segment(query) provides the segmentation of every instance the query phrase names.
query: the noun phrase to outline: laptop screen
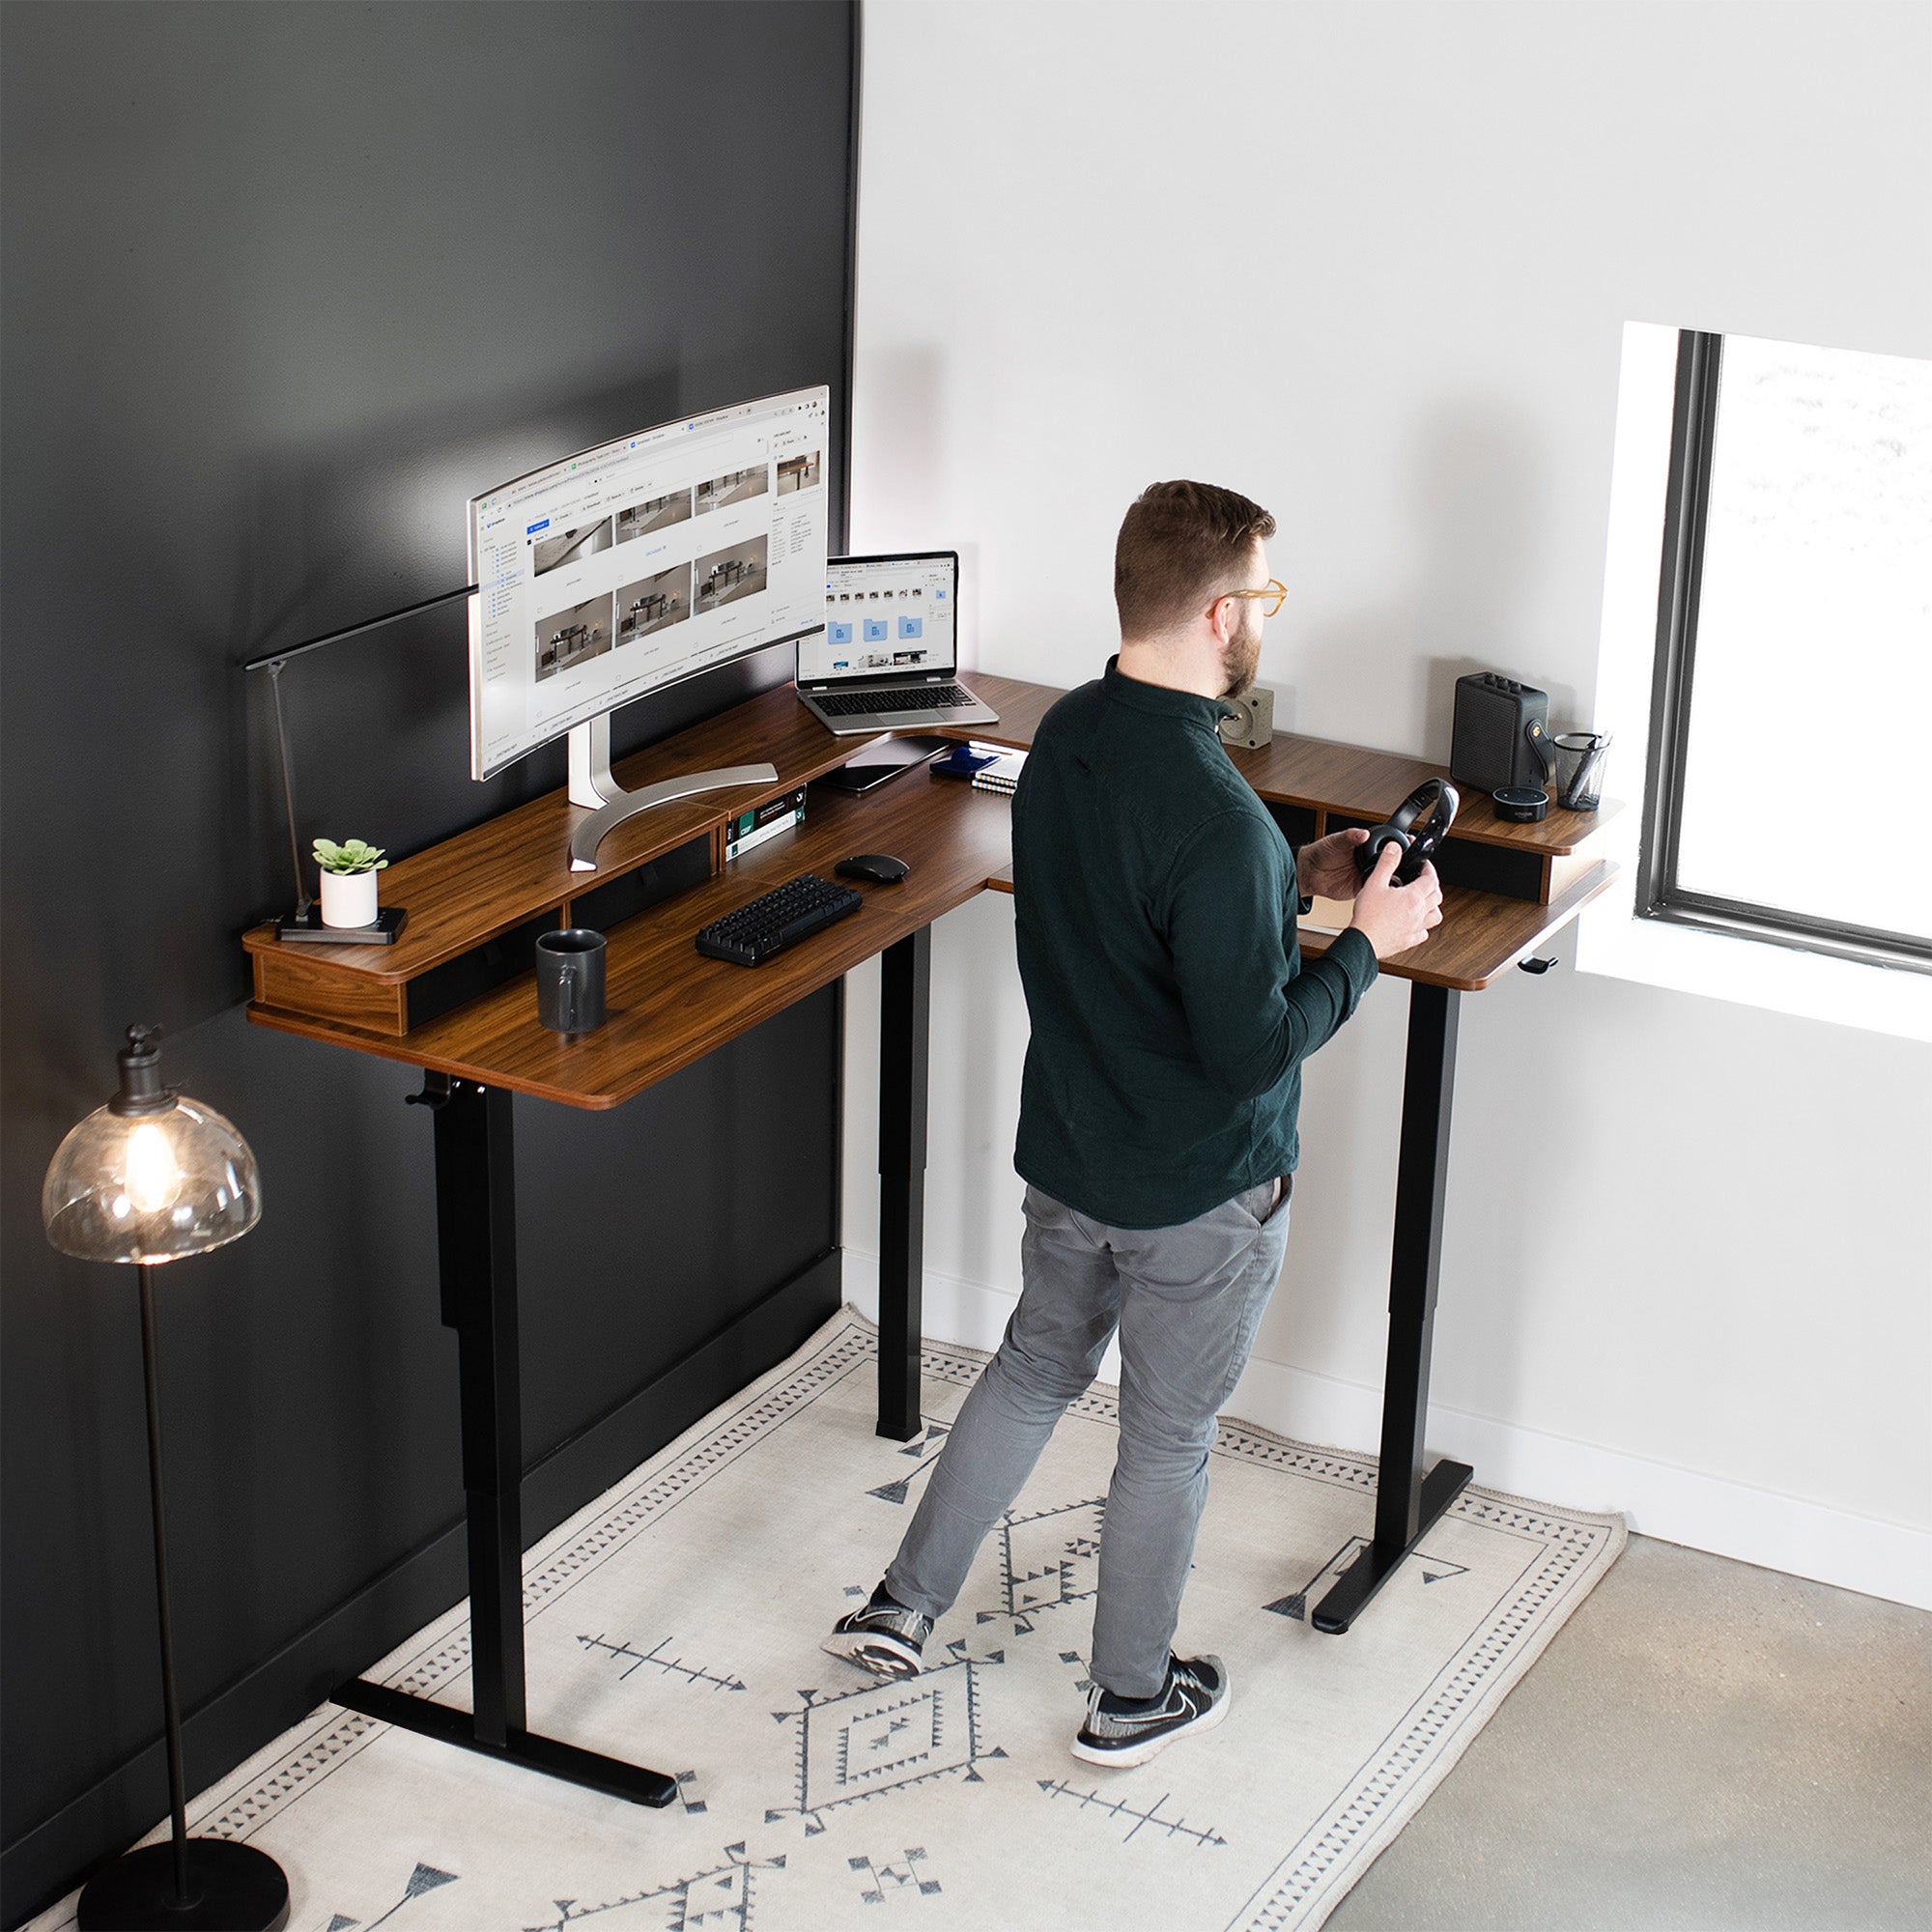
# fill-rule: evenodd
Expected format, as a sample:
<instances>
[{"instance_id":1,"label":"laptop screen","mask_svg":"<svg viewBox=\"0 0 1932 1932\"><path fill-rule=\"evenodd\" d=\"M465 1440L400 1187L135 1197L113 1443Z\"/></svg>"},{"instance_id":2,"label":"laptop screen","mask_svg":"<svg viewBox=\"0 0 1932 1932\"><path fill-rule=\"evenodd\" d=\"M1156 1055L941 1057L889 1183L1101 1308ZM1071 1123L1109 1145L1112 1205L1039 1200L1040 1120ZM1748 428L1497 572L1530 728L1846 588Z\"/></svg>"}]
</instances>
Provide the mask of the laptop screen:
<instances>
[{"instance_id":1,"label":"laptop screen","mask_svg":"<svg viewBox=\"0 0 1932 1932\"><path fill-rule=\"evenodd\" d=\"M951 552L831 559L827 566L825 631L800 639L797 649L797 678L800 685L894 678L916 680L940 672L950 676L956 668L957 554Z\"/></svg>"}]
</instances>

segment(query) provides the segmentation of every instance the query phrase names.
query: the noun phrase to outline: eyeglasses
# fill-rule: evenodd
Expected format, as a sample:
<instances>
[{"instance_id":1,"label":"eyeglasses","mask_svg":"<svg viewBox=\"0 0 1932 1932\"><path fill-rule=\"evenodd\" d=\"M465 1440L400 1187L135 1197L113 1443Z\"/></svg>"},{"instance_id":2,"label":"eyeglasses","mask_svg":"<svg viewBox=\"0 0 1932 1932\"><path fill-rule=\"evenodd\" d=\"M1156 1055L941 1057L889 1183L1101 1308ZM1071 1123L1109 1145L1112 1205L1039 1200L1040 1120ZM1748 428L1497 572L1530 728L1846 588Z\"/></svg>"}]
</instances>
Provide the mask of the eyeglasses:
<instances>
[{"instance_id":1,"label":"eyeglasses","mask_svg":"<svg viewBox=\"0 0 1932 1932\"><path fill-rule=\"evenodd\" d=\"M1260 614L1264 618L1270 618L1278 612L1289 593L1287 586L1276 580L1270 580L1265 586L1256 589L1242 589L1222 593L1221 595L1253 600L1271 599Z\"/></svg>"}]
</instances>

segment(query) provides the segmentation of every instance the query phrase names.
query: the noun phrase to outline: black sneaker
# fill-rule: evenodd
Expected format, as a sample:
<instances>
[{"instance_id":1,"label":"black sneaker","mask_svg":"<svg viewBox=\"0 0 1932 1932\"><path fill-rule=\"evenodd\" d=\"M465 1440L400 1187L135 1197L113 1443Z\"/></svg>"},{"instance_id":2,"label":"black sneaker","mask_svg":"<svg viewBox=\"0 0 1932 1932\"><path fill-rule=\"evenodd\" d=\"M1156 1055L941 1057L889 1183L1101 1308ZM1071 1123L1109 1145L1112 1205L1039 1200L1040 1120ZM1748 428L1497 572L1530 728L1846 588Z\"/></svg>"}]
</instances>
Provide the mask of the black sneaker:
<instances>
[{"instance_id":1,"label":"black sneaker","mask_svg":"<svg viewBox=\"0 0 1932 1932\"><path fill-rule=\"evenodd\" d=\"M1071 1747L1073 1756L1089 1763L1131 1768L1146 1763L1178 1739L1214 1727L1227 1716L1230 1698L1227 1670L1218 1657L1205 1656L1185 1661L1171 1657L1166 1685L1158 1697L1143 1700L1124 1699L1094 1687L1087 1719Z\"/></svg>"},{"instance_id":2,"label":"black sneaker","mask_svg":"<svg viewBox=\"0 0 1932 1932\"><path fill-rule=\"evenodd\" d=\"M879 1677L893 1679L908 1678L919 1674L923 1665L923 1646L932 1630L934 1620L895 1603L881 1583L864 1608L841 1618L820 1647L828 1653L841 1657Z\"/></svg>"}]
</instances>

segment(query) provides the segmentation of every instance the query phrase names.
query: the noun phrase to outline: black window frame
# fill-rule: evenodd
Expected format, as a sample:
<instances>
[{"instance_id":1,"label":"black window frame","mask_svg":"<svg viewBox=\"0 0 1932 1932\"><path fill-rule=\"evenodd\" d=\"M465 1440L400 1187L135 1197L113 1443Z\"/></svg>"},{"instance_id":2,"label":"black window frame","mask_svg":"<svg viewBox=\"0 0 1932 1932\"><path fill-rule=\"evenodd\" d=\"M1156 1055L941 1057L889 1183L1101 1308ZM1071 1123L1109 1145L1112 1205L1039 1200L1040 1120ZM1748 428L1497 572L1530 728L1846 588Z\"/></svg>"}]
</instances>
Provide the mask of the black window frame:
<instances>
[{"instance_id":1,"label":"black window frame","mask_svg":"<svg viewBox=\"0 0 1932 1932\"><path fill-rule=\"evenodd\" d=\"M1685 329L1679 335L1648 745L1648 766L1641 826L1634 916L1881 966L1932 974L1932 941L1691 891L1677 881L1685 774L1711 470L1715 450L1723 339L1719 333ZM1769 798L1740 801L1740 816L1776 838L1776 815ZM1837 809L1805 773L1798 789L1820 810Z\"/></svg>"}]
</instances>

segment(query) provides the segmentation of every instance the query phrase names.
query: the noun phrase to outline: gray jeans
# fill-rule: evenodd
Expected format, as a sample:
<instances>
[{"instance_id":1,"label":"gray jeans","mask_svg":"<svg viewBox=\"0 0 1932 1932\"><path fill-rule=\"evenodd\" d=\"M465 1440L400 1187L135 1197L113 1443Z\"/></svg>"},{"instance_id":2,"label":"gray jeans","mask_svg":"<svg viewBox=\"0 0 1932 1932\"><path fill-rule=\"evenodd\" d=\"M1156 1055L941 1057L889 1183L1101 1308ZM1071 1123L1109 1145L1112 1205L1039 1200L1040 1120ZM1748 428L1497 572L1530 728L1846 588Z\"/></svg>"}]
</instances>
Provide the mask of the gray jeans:
<instances>
[{"instance_id":1,"label":"gray jeans","mask_svg":"<svg viewBox=\"0 0 1932 1932\"><path fill-rule=\"evenodd\" d=\"M1288 1229L1287 1181L1244 1191L1188 1223L1152 1230L1121 1230L1093 1221L1030 1186L1026 1193L1022 1295L999 1349L965 1400L885 1582L896 1602L936 1619L953 1605L981 1542L1017 1496L1064 1410L1089 1386L1118 1327L1122 1352L1119 1447L1105 1510L1090 1675L1102 1687L1124 1697L1150 1697L1161 1690L1208 1485L1208 1463L1218 1413L1247 1363L1260 1319L1280 1273Z\"/></svg>"}]
</instances>

